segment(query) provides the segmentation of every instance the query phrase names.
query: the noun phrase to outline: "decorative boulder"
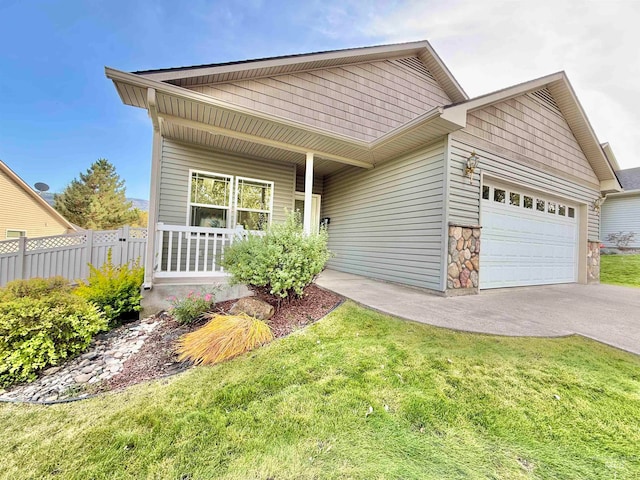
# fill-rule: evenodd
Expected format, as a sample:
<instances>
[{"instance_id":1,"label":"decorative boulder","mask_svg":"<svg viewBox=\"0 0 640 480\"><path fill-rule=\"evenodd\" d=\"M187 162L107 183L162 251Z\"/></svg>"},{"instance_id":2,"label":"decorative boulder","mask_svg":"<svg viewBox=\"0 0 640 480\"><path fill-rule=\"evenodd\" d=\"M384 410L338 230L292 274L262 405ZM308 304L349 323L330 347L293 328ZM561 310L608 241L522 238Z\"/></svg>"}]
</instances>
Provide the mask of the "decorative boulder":
<instances>
[{"instance_id":1,"label":"decorative boulder","mask_svg":"<svg viewBox=\"0 0 640 480\"><path fill-rule=\"evenodd\" d=\"M265 302L254 297L245 297L238 300L229 311L229 314L236 315L240 313L244 313L252 317L265 321L269 319L274 315L275 311L273 306Z\"/></svg>"}]
</instances>

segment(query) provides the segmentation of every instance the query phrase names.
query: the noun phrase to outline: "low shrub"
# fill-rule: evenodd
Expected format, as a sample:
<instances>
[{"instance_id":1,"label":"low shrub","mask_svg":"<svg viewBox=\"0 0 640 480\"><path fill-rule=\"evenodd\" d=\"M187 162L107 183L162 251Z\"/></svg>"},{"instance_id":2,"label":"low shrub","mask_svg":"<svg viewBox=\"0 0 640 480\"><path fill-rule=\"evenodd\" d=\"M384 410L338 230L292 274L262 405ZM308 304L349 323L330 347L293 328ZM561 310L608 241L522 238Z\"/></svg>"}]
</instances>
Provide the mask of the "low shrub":
<instances>
[{"instance_id":1,"label":"low shrub","mask_svg":"<svg viewBox=\"0 0 640 480\"><path fill-rule=\"evenodd\" d=\"M33 380L39 370L58 363L86 349L95 334L107 328L107 321L97 307L63 289L46 294L40 293L34 296L34 291L39 291L41 284L34 282L35 288L27 295L0 303L0 385L5 386L18 382Z\"/></svg>"},{"instance_id":2,"label":"low shrub","mask_svg":"<svg viewBox=\"0 0 640 480\"><path fill-rule=\"evenodd\" d=\"M171 304L169 312L178 322L184 324L193 322L200 318L211 309L215 302L215 296L219 287L214 287L213 291L205 292L190 292L185 298L170 297Z\"/></svg>"},{"instance_id":3,"label":"low shrub","mask_svg":"<svg viewBox=\"0 0 640 480\"><path fill-rule=\"evenodd\" d=\"M179 339L177 349L180 360L189 360L196 364L215 364L234 357L240 354L251 350L271 341L274 337L270 328L264 321L256 319L245 314L233 315L218 315L214 314L211 321L201 328L185 335Z\"/></svg>"},{"instance_id":4,"label":"low shrub","mask_svg":"<svg viewBox=\"0 0 640 480\"><path fill-rule=\"evenodd\" d=\"M301 225L299 213L295 212L289 215L285 223L272 225L264 236L248 235L246 239L235 242L225 250L221 264L232 277L232 282L245 284L256 291L262 291L279 299L302 296L304 290L324 268L331 255L327 247L328 233L323 229L317 234L306 235Z\"/></svg>"},{"instance_id":5,"label":"low shrub","mask_svg":"<svg viewBox=\"0 0 640 480\"><path fill-rule=\"evenodd\" d=\"M104 313L111 327L117 326L137 312L141 310L140 302L142 298L141 289L144 276L144 270L137 262L131 267L127 264L120 266L114 265L112 261L111 250L108 250L107 261L99 269L90 264L90 273L88 281L80 283L74 292L79 296L98 306Z\"/></svg>"},{"instance_id":6,"label":"low shrub","mask_svg":"<svg viewBox=\"0 0 640 480\"><path fill-rule=\"evenodd\" d=\"M6 284L4 288L0 289L0 301L8 301L24 297L39 298L46 296L54 292L69 292L72 288L68 280L61 276L58 276L45 279L43 278L34 278L27 280L15 280Z\"/></svg>"}]
</instances>

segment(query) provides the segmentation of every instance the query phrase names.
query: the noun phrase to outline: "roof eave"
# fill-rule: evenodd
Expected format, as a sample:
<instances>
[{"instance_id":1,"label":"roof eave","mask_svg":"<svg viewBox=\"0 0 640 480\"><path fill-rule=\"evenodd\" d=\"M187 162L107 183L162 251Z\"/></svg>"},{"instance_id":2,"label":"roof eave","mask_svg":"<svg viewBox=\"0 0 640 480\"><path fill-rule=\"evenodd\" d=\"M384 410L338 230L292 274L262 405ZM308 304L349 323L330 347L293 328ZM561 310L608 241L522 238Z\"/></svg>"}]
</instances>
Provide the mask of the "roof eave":
<instances>
[{"instance_id":1,"label":"roof eave","mask_svg":"<svg viewBox=\"0 0 640 480\"><path fill-rule=\"evenodd\" d=\"M168 95L176 98L235 113L289 128L299 129L335 142L338 149L349 148L358 153L357 159L347 159L334 152L326 151L316 151L312 148L305 150L324 158L370 169L374 164L405 153L402 149L403 141L411 138L414 144L417 135L432 139L443 131L450 132L464 127L449 119L442 119L443 107L436 107L379 138L370 142L359 140L336 133L280 117L225 102L195 91L106 67L105 73L118 88L120 83L133 86L138 89L132 101L123 103L149 109L149 91L154 90L153 95ZM180 123L184 126L231 136L239 139L241 135L248 141L261 142L255 136L227 130L209 123L200 123L186 116L182 119L166 112L157 112L159 119L173 123ZM262 144L284 149L283 145L276 145L272 139L264 137ZM304 147L298 144L291 145L290 151L299 151ZM365 157L369 159L366 164L363 160Z\"/></svg>"}]
</instances>

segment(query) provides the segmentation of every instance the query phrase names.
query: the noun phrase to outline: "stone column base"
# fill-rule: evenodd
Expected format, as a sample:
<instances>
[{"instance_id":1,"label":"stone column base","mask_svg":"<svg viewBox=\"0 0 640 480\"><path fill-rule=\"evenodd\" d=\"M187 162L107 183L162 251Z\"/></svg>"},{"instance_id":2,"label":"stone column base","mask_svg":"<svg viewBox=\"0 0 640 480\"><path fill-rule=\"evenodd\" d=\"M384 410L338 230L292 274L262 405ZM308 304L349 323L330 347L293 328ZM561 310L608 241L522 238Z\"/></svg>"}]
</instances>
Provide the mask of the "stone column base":
<instances>
[{"instance_id":1,"label":"stone column base","mask_svg":"<svg viewBox=\"0 0 640 480\"><path fill-rule=\"evenodd\" d=\"M587 284L600 284L600 241L588 241L587 248Z\"/></svg>"},{"instance_id":2,"label":"stone column base","mask_svg":"<svg viewBox=\"0 0 640 480\"><path fill-rule=\"evenodd\" d=\"M448 234L447 277L447 283L446 296L478 293L479 282L480 238L481 228L478 226L470 226L450 224Z\"/></svg>"}]
</instances>

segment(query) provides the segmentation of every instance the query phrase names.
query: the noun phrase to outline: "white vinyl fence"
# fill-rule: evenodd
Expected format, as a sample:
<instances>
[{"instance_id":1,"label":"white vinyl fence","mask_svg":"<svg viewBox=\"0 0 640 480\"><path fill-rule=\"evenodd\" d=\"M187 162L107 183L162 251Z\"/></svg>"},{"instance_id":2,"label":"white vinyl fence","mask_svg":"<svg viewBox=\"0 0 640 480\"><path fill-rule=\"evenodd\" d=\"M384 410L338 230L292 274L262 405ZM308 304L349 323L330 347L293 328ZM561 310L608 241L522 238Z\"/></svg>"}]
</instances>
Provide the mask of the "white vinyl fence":
<instances>
[{"instance_id":1,"label":"white vinyl fence","mask_svg":"<svg viewBox=\"0 0 640 480\"><path fill-rule=\"evenodd\" d=\"M22 238L0 241L0 286L4 286L7 282L17 279L27 279L37 277L63 276L72 282L87 279L89 274L89 264L99 268L105 263L110 248L114 265L132 264L138 261L140 265L144 264L147 236L147 230L142 228L131 228L126 226L117 230L99 231L86 231L62 235L34 238Z\"/></svg>"}]
</instances>

